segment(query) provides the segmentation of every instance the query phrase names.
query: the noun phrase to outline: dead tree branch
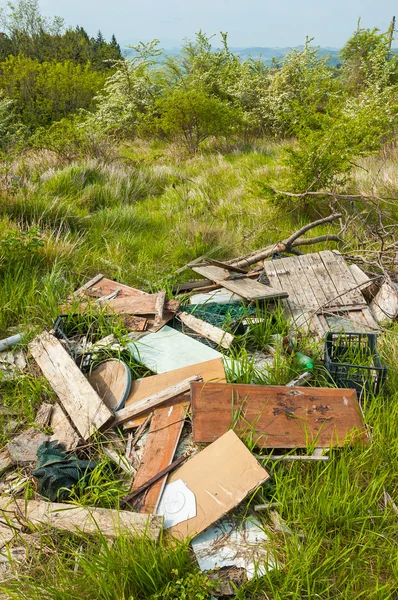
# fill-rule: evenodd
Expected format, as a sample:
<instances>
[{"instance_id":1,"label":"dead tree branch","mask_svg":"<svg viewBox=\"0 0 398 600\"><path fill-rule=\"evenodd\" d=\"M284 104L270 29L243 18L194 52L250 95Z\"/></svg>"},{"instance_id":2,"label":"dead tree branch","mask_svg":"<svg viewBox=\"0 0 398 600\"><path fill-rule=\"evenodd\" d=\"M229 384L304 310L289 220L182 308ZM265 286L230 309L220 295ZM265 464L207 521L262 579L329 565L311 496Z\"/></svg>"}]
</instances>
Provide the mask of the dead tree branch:
<instances>
[{"instance_id":1,"label":"dead tree branch","mask_svg":"<svg viewBox=\"0 0 398 600\"><path fill-rule=\"evenodd\" d=\"M246 267L268 258L277 252L286 252L296 254L299 252L296 248L299 246L314 244L321 242L332 241L341 241L339 235L330 234L308 239L299 239L302 235L311 229L323 224L331 222L342 217L342 213L336 213L306 225L285 240L276 243L260 250L252 252L248 254L230 261L227 263L236 267Z\"/></svg>"}]
</instances>

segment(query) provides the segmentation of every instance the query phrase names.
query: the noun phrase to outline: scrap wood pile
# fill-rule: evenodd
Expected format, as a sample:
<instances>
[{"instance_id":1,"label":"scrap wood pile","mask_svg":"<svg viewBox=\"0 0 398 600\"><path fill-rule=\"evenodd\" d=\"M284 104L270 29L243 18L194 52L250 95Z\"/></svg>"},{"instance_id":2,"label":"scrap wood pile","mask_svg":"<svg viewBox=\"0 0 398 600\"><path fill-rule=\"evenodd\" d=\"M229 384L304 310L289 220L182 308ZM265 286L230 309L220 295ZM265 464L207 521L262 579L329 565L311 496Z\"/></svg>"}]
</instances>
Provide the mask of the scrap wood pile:
<instances>
[{"instance_id":1,"label":"scrap wood pile","mask_svg":"<svg viewBox=\"0 0 398 600\"><path fill-rule=\"evenodd\" d=\"M360 406L360 396L368 391L379 392L387 375L377 353L375 332L386 317L385 291L358 268L349 267L338 252L327 251L290 257L266 254L273 259L248 272L241 259L227 263L203 257L188 266L203 279L177 286L185 301L169 300L164 290L152 295L98 275L77 290L62 309L52 331L39 334L29 345L30 353L57 396L57 403L40 405L34 427L17 434L0 452L0 547L6 548L28 523L39 530L43 525L66 531L100 532L109 539L122 533L145 535L156 541L162 529L178 539L189 537L200 568L209 573L220 567L218 595L233 593L229 580L232 576L244 581L278 566L265 530L253 512L239 518L239 505L272 477L272 465L280 461L298 460L307 461L329 460L329 448L369 441ZM302 328L325 340L324 362L334 387L307 387L313 363L306 356L299 378L283 386L227 383L231 366L227 352L235 343L235 334L223 329L225 306L231 307L229 316L243 326L254 307L263 306L263 311L271 313L276 302L282 304L292 332ZM74 486L84 486L96 464L95 455L99 448L125 474L129 488L118 510L67 504ZM128 333L122 346L114 334L91 343L90 336L98 311L108 319L119 317ZM286 532L286 527L272 502L255 508L268 510L272 529ZM122 350L143 366L143 377L136 378L122 357ZM25 482L33 480L36 492L33 500L22 499ZM86 315L86 330L70 328L70 320ZM259 453L253 454L244 443L249 428ZM273 347L266 344L267 368L272 368ZM359 354L367 358L367 366L352 363ZM293 248L291 240L283 244L285 253ZM95 358L105 349L107 357L99 362ZM10 337L5 347L19 341ZM223 571L229 573L221 583Z\"/></svg>"}]
</instances>

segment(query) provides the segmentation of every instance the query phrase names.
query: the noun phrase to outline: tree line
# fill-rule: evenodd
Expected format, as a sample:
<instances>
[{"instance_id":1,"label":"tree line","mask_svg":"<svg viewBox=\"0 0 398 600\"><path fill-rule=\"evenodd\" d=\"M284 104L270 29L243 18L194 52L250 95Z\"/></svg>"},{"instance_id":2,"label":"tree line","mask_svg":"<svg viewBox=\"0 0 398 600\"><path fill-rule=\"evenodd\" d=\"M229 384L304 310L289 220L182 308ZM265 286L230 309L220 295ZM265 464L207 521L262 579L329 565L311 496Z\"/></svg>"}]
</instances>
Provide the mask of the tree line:
<instances>
[{"instance_id":1,"label":"tree line","mask_svg":"<svg viewBox=\"0 0 398 600\"><path fill-rule=\"evenodd\" d=\"M0 89L3 94L0 109L3 118L0 139L3 148L9 148L18 141L48 147L60 152L79 153L93 147L92 140L130 140L140 136L174 141L194 155L209 137L248 140L261 137L294 140L286 152L286 160L292 172L292 191L317 190L336 182L343 183L356 159L378 150L382 145L395 138L397 121L398 57L391 52L392 30L386 32L358 27L341 51L339 68L332 67L308 38L302 50L294 50L279 63L268 66L260 59L242 60L229 49L227 35L223 32L217 48L213 46L214 40L200 30L194 40L184 44L179 55L170 57L162 53L157 40L133 47L128 59L123 58L115 37L108 44L100 33L91 39L82 28L65 29L62 19L44 19L39 13L37 0L20 0L17 8L10 7L3 17L7 29L0 40Z\"/></svg>"}]
</instances>

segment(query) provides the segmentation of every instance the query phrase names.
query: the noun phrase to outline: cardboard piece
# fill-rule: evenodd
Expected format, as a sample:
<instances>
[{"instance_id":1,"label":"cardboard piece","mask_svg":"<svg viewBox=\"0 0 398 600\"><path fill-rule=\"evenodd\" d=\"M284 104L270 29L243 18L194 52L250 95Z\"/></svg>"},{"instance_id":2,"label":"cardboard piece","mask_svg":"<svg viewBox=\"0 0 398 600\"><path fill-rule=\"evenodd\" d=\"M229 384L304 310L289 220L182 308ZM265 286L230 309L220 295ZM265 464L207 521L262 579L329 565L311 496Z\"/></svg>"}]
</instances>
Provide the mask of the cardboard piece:
<instances>
[{"instance_id":1,"label":"cardboard piece","mask_svg":"<svg viewBox=\"0 0 398 600\"><path fill-rule=\"evenodd\" d=\"M169 478L160 502L159 508L163 507L163 498L167 496L169 485L181 479L189 490L194 494L196 501L196 516L170 527L169 531L174 537L182 539L199 534L236 506L250 493L266 481L270 477L268 473L258 462L231 429L215 442L189 460L174 472ZM166 521L172 516L169 512L161 509ZM179 499L181 505L187 500L182 495ZM171 510L175 510L175 506L171 505Z\"/></svg>"},{"instance_id":2,"label":"cardboard piece","mask_svg":"<svg viewBox=\"0 0 398 600\"><path fill-rule=\"evenodd\" d=\"M128 407L142 399L157 393L187 378L196 374L201 376L204 382L225 382L225 372L222 358L217 358L212 360L170 371L166 373L143 378L132 383L130 394L124 406ZM145 420L146 416L133 419L124 424L124 428L127 429L141 425Z\"/></svg>"}]
</instances>

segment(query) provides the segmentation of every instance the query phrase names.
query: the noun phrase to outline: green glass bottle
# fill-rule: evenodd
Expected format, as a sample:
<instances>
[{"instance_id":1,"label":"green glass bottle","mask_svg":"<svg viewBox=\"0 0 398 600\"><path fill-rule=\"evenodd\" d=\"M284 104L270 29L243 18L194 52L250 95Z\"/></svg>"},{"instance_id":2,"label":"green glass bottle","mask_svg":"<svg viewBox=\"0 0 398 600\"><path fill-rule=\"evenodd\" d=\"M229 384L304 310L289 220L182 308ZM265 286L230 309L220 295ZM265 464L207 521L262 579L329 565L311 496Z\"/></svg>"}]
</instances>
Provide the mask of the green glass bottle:
<instances>
[{"instance_id":1,"label":"green glass bottle","mask_svg":"<svg viewBox=\"0 0 398 600\"><path fill-rule=\"evenodd\" d=\"M295 367L301 370L312 370L314 366L314 363L312 359L308 356L307 356L300 352L295 352L294 355L293 363Z\"/></svg>"}]
</instances>

